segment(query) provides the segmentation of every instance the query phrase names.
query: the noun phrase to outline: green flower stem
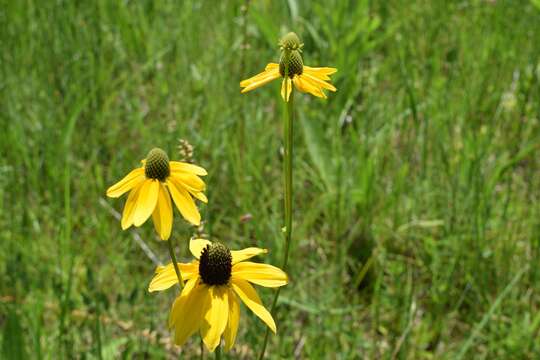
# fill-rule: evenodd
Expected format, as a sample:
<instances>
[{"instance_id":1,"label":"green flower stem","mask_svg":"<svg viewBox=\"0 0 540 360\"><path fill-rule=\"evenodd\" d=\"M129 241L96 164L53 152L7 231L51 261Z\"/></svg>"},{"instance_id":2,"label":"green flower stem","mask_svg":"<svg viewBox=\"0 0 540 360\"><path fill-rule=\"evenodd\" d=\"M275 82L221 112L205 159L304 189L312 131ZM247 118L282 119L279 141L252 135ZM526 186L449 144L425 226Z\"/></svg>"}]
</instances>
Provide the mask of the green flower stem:
<instances>
[{"instance_id":1,"label":"green flower stem","mask_svg":"<svg viewBox=\"0 0 540 360\"><path fill-rule=\"evenodd\" d=\"M200 336L200 359L203 360L204 358L204 345L202 336Z\"/></svg>"},{"instance_id":2,"label":"green flower stem","mask_svg":"<svg viewBox=\"0 0 540 360\"><path fill-rule=\"evenodd\" d=\"M282 264L282 268L285 272L287 265L292 232L292 200L293 194L292 179L293 165L292 167L293 151L293 124L294 110L293 106L294 100L294 90L291 90L289 101L287 103L287 115L285 119L284 131L286 140L285 141L284 170L284 189L285 194L284 198L285 220L285 250Z\"/></svg>"},{"instance_id":3,"label":"green flower stem","mask_svg":"<svg viewBox=\"0 0 540 360\"><path fill-rule=\"evenodd\" d=\"M179 282L180 288L183 288L184 285L183 282L180 270L179 271L178 264L176 258L171 240L167 240L169 252L175 271Z\"/></svg>"},{"instance_id":4,"label":"green flower stem","mask_svg":"<svg viewBox=\"0 0 540 360\"><path fill-rule=\"evenodd\" d=\"M285 238L285 249L281 267L283 271L286 271L291 240L292 230L292 215L293 211L292 206L293 191L292 182L292 176L293 168L292 164L293 154L293 133L294 111L294 89L292 87L289 102L285 101L284 132L284 137L285 147L283 168L284 166L284 204L285 226L284 230ZM266 348L270 332L270 328L266 326L266 331L263 343L259 357L260 360L264 358ZM275 318L275 311L281 288L278 288L275 294L271 308L271 314ZM287 79L289 72L288 59L285 60L285 79ZM285 51L284 56L288 57L291 52ZM289 90L286 87L285 96ZM291 87L293 86L291 82Z\"/></svg>"},{"instance_id":5,"label":"green flower stem","mask_svg":"<svg viewBox=\"0 0 540 360\"><path fill-rule=\"evenodd\" d=\"M220 360L221 358L221 344L218 344L217 348L215 350L215 358L216 360Z\"/></svg>"}]
</instances>

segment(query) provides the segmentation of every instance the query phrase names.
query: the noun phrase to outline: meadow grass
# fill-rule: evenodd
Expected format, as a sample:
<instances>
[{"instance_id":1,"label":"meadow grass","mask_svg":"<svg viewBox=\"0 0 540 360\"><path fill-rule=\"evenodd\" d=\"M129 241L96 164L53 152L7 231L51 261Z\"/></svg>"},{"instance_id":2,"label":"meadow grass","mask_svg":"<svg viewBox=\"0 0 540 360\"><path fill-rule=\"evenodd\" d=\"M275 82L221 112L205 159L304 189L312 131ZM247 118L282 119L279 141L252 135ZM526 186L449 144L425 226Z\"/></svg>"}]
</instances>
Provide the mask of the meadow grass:
<instances>
[{"instance_id":1,"label":"meadow grass","mask_svg":"<svg viewBox=\"0 0 540 360\"><path fill-rule=\"evenodd\" d=\"M176 215L172 234L180 259L188 260L188 238L198 232L238 248L257 245L272 250L259 260L279 265L282 252L282 104L277 83L242 96L238 81L263 69L267 62L278 60L277 39L287 31L296 31L303 38L305 65L338 67L334 83L339 90L325 101L305 95L296 96L294 179L294 230L289 266L290 284L283 288L277 310L278 336L271 336L266 358L343 359L540 359L540 3L536 1L292 1L42 1L0 1L0 14L0 152L0 359L47 358L193 358L201 351L197 336L181 349L174 347L165 323L177 289L153 295L146 291L155 266L148 254L168 263L167 244L158 241L149 222L137 230L123 231L113 213L122 209L123 201L105 199L105 191L157 145L177 160L179 139L187 139L195 148L195 161L208 169L208 206L201 206L205 227L195 230ZM253 358L260 346L265 326L244 308L236 347L225 358ZM264 303L270 305L272 290L260 290Z\"/></svg>"}]
</instances>

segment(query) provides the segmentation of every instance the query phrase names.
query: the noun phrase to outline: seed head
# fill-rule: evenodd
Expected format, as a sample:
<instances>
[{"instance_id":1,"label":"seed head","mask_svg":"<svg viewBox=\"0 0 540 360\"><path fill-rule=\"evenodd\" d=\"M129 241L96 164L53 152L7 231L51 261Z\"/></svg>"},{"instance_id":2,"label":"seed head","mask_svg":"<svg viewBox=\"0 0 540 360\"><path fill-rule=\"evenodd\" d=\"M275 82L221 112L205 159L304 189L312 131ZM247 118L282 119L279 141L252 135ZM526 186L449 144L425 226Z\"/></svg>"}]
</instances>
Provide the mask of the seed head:
<instances>
[{"instance_id":1,"label":"seed head","mask_svg":"<svg viewBox=\"0 0 540 360\"><path fill-rule=\"evenodd\" d=\"M145 174L147 178L153 179L157 179L163 182L170 174L170 170L169 159L167 155L163 150L158 148L153 148L148 154L146 159L145 170Z\"/></svg>"},{"instance_id":2,"label":"seed head","mask_svg":"<svg viewBox=\"0 0 540 360\"><path fill-rule=\"evenodd\" d=\"M232 256L230 250L225 245L215 242L204 248L200 256L199 263L199 274L203 282L208 285L226 285L231 276L232 266Z\"/></svg>"},{"instance_id":3,"label":"seed head","mask_svg":"<svg viewBox=\"0 0 540 360\"><path fill-rule=\"evenodd\" d=\"M288 74L291 79L296 75L301 75L303 71L303 62L300 52L295 50L290 52L289 54L282 54L281 59L279 65L279 71L282 77L286 76L285 75L285 70L286 66L285 63L288 56Z\"/></svg>"}]
</instances>

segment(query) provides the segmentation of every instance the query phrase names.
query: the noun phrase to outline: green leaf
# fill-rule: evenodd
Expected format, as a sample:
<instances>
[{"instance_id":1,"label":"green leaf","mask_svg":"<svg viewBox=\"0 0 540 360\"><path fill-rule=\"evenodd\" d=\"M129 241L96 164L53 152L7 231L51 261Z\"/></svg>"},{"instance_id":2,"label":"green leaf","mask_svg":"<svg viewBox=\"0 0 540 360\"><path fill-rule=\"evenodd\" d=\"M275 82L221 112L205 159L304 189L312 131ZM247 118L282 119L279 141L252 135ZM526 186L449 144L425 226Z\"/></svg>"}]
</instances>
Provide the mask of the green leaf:
<instances>
[{"instance_id":1,"label":"green leaf","mask_svg":"<svg viewBox=\"0 0 540 360\"><path fill-rule=\"evenodd\" d=\"M8 313L3 333L2 358L7 359L27 359L24 343L23 333L23 329L20 322L20 318L14 309L10 309Z\"/></svg>"}]
</instances>

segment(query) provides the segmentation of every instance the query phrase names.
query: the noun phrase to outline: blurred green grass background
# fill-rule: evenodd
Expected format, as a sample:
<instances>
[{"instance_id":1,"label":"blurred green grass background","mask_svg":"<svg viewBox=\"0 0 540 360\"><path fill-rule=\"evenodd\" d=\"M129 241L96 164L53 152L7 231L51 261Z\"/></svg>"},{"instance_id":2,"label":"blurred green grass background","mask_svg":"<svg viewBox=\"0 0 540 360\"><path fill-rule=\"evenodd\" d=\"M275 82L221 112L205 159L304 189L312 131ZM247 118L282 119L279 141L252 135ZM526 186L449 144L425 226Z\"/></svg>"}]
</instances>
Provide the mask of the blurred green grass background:
<instances>
[{"instance_id":1,"label":"blurred green grass background","mask_svg":"<svg viewBox=\"0 0 540 360\"><path fill-rule=\"evenodd\" d=\"M105 199L105 190L133 168L153 146L165 148L172 159L178 159L178 139L187 139L195 148L195 162L208 169L208 206L201 206L205 229L189 228L176 212L173 236L181 259L188 260L187 241L197 230L234 248L261 246L271 250L261 261L279 264L282 252L281 103L278 82L241 96L238 81L262 70L267 62L278 61L277 41L284 32L294 30L303 38L305 65L338 67L334 82L339 91L324 101L306 95L298 96L295 129L294 226L289 285L283 289L277 312L278 336L271 336L267 358L340 359L540 359L540 3L536 1L364 1L112 1L0 1L1 72L0 85L0 359L106 358L194 358L200 353L197 336L181 349L172 346L165 322L177 289L157 294L146 293L155 265L132 236L137 233L161 262L168 262L166 245L157 240L150 222L135 231L123 231L111 211L121 211L124 200ZM227 358L254 358L262 340L264 325L243 307L238 343ZM270 306L272 290L260 289L263 301Z\"/></svg>"}]
</instances>

